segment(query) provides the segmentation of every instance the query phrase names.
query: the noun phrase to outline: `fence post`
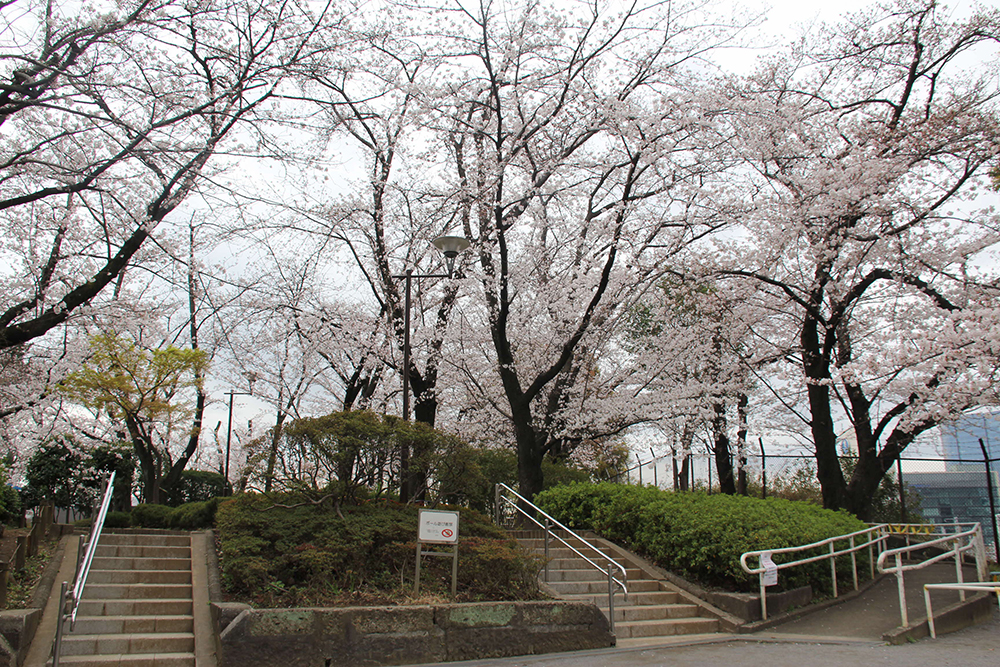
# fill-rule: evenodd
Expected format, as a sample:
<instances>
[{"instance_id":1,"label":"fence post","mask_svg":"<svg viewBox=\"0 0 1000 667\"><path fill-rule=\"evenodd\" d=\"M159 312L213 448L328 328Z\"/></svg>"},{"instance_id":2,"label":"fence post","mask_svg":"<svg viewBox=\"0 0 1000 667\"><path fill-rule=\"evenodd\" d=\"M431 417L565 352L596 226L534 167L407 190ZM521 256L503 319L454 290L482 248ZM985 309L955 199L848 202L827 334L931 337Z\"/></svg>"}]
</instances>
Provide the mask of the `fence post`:
<instances>
[{"instance_id":1,"label":"fence post","mask_svg":"<svg viewBox=\"0 0 1000 667\"><path fill-rule=\"evenodd\" d=\"M897 470L898 489L900 505L900 523L905 524L908 522L905 493L901 463L901 455L896 458Z\"/></svg>"},{"instance_id":2,"label":"fence post","mask_svg":"<svg viewBox=\"0 0 1000 667\"><path fill-rule=\"evenodd\" d=\"M998 535L998 527L996 519L995 494L995 490L993 484L993 477L988 453L982 438L979 438L979 444L983 453L985 469L987 478L987 487L989 499L990 515L990 521L992 529L995 550L994 555L994 559L1000 563L1000 535Z\"/></svg>"},{"instance_id":3,"label":"fence post","mask_svg":"<svg viewBox=\"0 0 1000 667\"><path fill-rule=\"evenodd\" d=\"M16 546L13 561L15 570L20 570L24 568L25 564L28 536L22 535L16 537Z\"/></svg>"},{"instance_id":4,"label":"fence post","mask_svg":"<svg viewBox=\"0 0 1000 667\"><path fill-rule=\"evenodd\" d=\"M767 488L766 465L766 453L763 442L762 437L759 437L759 446L761 451L762 463L762 499L767 499Z\"/></svg>"},{"instance_id":5,"label":"fence post","mask_svg":"<svg viewBox=\"0 0 1000 667\"><path fill-rule=\"evenodd\" d=\"M0 606L6 609L7 601L7 592L9 577L9 562L0 562Z\"/></svg>"}]
</instances>

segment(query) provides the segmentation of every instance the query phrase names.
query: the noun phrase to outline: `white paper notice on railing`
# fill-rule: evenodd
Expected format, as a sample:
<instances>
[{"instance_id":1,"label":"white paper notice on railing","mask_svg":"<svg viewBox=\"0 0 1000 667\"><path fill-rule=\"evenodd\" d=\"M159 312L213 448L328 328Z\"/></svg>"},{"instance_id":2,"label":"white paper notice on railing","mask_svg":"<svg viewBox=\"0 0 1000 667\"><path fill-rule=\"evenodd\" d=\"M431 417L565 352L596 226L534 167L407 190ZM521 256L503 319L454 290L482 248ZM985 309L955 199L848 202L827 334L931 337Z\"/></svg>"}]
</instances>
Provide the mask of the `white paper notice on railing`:
<instances>
[{"instance_id":1,"label":"white paper notice on railing","mask_svg":"<svg viewBox=\"0 0 1000 667\"><path fill-rule=\"evenodd\" d=\"M764 569L763 586L772 586L778 584L778 570L776 565L773 561L771 552L763 552L760 556L760 564Z\"/></svg>"}]
</instances>

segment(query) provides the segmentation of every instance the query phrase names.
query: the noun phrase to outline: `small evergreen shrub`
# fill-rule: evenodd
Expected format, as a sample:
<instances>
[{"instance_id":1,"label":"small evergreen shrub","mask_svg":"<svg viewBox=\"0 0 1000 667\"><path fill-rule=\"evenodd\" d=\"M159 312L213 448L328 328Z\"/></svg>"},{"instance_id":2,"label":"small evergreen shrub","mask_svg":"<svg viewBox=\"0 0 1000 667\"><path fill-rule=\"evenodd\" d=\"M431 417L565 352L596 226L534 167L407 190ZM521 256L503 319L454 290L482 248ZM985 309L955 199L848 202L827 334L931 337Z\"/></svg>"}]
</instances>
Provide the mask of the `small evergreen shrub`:
<instances>
[{"instance_id":1,"label":"small evergreen shrub","mask_svg":"<svg viewBox=\"0 0 1000 667\"><path fill-rule=\"evenodd\" d=\"M797 546L864 529L866 525L848 513L825 510L813 504L776 499L762 499L698 492L669 492L654 488L601 483L597 484L574 484L550 489L537 495L535 501L542 509L570 527L592 529L609 539L626 545L667 569L705 584L734 590L757 591L758 576L745 573L740 564L740 555L749 551ZM808 584L818 591L831 591L831 572L828 560L779 571L779 589L789 589ZM820 550L788 555L775 555L774 562L779 563L820 555ZM850 556L838 558L838 577L850 577ZM867 551L859 551L859 574L867 571ZM846 539L836 548L848 547ZM750 559L750 566L757 567L756 559Z\"/></svg>"},{"instance_id":2,"label":"small evergreen shrub","mask_svg":"<svg viewBox=\"0 0 1000 667\"><path fill-rule=\"evenodd\" d=\"M237 599L269 606L321 605L361 596L384 601L404 599L412 589L415 563L418 508L387 501L371 501L357 505L335 506L329 499L317 504L304 494L286 493L269 495L243 494L221 503L216 518L225 593ZM507 600L538 598L537 577L541 562L526 552L483 515L472 510L460 509L459 599L467 600ZM422 560L421 593L437 594L450 593L451 560L431 557Z\"/></svg>"},{"instance_id":3,"label":"small evergreen shrub","mask_svg":"<svg viewBox=\"0 0 1000 667\"><path fill-rule=\"evenodd\" d=\"M186 530L195 530L213 527L217 510L219 505L219 498L214 498L205 501L185 503L173 509L167 517L167 526L173 529Z\"/></svg>"},{"instance_id":4,"label":"small evergreen shrub","mask_svg":"<svg viewBox=\"0 0 1000 667\"><path fill-rule=\"evenodd\" d=\"M172 510L170 506L145 503L137 504L132 510L131 515L132 526L147 528L163 529L168 528L168 518Z\"/></svg>"},{"instance_id":5,"label":"small evergreen shrub","mask_svg":"<svg viewBox=\"0 0 1000 667\"><path fill-rule=\"evenodd\" d=\"M129 512L109 511L105 517L104 528L127 528L131 527L131 515Z\"/></svg>"}]
</instances>

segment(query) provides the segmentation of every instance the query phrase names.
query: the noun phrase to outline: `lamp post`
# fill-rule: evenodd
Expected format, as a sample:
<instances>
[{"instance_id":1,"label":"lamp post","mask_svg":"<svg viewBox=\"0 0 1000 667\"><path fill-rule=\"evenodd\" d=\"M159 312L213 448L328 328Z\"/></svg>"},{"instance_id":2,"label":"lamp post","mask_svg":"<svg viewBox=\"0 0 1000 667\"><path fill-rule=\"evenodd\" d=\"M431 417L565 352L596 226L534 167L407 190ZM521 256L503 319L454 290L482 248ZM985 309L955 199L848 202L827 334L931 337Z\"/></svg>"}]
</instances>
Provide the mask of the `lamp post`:
<instances>
[{"instance_id":1,"label":"lamp post","mask_svg":"<svg viewBox=\"0 0 1000 667\"><path fill-rule=\"evenodd\" d=\"M239 392L231 390L225 394L229 396L228 418L226 451L225 460L224 475L227 485L231 491L229 472L230 472L230 467L231 438L232 430L232 417L234 396L239 395L252 395L253 383L256 378L254 374L250 376L250 392Z\"/></svg>"},{"instance_id":2,"label":"lamp post","mask_svg":"<svg viewBox=\"0 0 1000 667\"><path fill-rule=\"evenodd\" d=\"M402 380L403 398L402 416L404 421L410 421L410 379L409 375L410 357L410 332L411 288L413 279L430 278L453 278L455 260L460 253L469 247L469 240L460 236L443 236L432 240L433 245L442 252L446 260L447 274L415 274L408 268L404 274L391 276L395 279L404 279L404 330ZM409 474L409 445L403 442L400 446L400 502L408 502L411 493Z\"/></svg>"}]
</instances>

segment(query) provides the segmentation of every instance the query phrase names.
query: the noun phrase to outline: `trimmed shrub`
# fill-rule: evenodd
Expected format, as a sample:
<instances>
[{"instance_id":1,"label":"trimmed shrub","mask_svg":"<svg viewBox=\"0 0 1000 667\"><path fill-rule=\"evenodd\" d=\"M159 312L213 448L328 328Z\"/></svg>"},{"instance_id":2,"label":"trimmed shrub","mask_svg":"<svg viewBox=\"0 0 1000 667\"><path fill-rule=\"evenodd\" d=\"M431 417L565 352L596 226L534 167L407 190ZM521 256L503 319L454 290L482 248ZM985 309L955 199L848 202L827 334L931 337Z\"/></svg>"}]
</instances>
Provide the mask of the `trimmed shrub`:
<instances>
[{"instance_id":1,"label":"trimmed shrub","mask_svg":"<svg viewBox=\"0 0 1000 667\"><path fill-rule=\"evenodd\" d=\"M317 504L304 494L285 493L268 495L244 494L222 502L217 513L217 528L225 591L234 598L262 605L281 606L319 605L358 596L379 600L405 598L413 586L418 508L385 501L373 501L359 505L336 506L328 500ZM531 599L539 597L536 578L541 564L478 512L460 508L460 531L459 598L463 600L504 600ZM422 560L421 590L432 595L450 591L450 560L432 557Z\"/></svg>"},{"instance_id":2,"label":"trimmed shrub","mask_svg":"<svg viewBox=\"0 0 1000 667\"><path fill-rule=\"evenodd\" d=\"M169 528L184 530L195 530L212 527L215 521L215 517L219 504L219 498L213 498L209 500L198 502L189 502L172 509L167 518L167 524Z\"/></svg>"},{"instance_id":3,"label":"trimmed shrub","mask_svg":"<svg viewBox=\"0 0 1000 667\"><path fill-rule=\"evenodd\" d=\"M709 495L702 492L669 492L651 487L639 487L603 483L599 484L576 484L554 488L536 495L535 503L569 527L592 529L609 539L628 546L666 569L709 585L735 590L756 591L758 583L756 575L746 574L740 565L740 555L749 551L797 546L864 529L866 525L848 513L825 510L813 504L776 499L765 500L722 494ZM831 590L830 563L822 561L782 570L778 586L786 590L811 583L814 589ZM775 556L773 560L778 563L819 555L819 551ZM838 558L838 577L842 568L848 577L850 557ZM858 552L858 560L867 563L867 552Z\"/></svg>"},{"instance_id":4,"label":"trimmed shrub","mask_svg":"<svg viewBox=\"0 0 1000 667\"><path fill-rule=\"evenodd\" d=\"M137 505L132 509L131 516L132 524L137 527L163 529L168 528L168 518L172 510L171 506L142 503Z\"/></svg>"}]
</instances>

